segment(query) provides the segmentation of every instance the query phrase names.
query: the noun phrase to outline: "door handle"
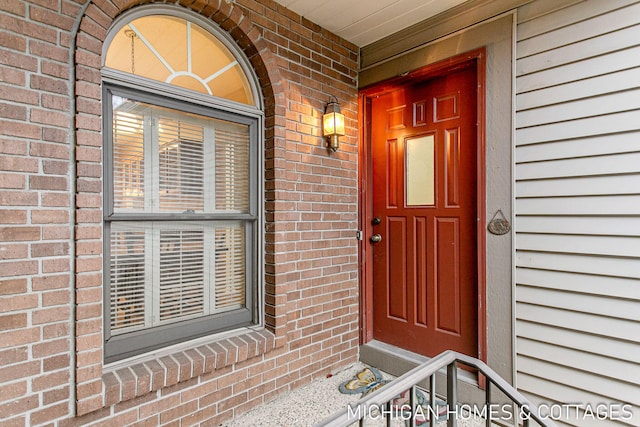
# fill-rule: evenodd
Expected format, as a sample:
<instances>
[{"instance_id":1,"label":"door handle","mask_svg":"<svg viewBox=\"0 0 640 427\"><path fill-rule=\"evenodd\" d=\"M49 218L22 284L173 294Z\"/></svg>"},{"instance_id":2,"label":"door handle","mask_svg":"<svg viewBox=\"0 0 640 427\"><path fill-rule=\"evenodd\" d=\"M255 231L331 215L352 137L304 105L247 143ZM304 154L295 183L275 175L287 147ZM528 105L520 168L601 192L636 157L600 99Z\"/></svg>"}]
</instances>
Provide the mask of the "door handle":
<instances>
[{"instance_id":1,"label":"door handle","mask_svg":"<svg viewBox=\"0 0 640 427\"><path fill-rule=\"evenodd\" d=\"M381 241L382 240L382 236L379 234L375 234L370 237L370 242L373 243L377 243Z\"/></svg>"}]
</instances>

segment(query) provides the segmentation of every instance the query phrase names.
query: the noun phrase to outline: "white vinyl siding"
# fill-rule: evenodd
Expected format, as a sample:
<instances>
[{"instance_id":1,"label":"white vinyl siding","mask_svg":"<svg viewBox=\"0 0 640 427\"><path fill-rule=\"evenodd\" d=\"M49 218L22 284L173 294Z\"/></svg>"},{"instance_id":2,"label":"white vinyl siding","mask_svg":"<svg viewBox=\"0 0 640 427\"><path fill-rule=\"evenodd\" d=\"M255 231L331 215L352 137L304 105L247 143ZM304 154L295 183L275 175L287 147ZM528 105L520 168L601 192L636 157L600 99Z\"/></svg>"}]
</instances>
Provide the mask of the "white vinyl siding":
<instances>
[{"instance_id":1,"label":"white vinyl siding","mask_svg":"<svg viewBox=\"0 0 640 427\"><path fill-rule=\"evenodd\" d=\"M516 385L536 403L629 404L634 406L634 419L598 420L583 419L583 414L574 414L560 425L601 426L639 425L640 419L640 2L628 0L594 0L553 2L538 0L518 9L516 56L515 241L516 251Z\"/></svg>"}]
</instances>

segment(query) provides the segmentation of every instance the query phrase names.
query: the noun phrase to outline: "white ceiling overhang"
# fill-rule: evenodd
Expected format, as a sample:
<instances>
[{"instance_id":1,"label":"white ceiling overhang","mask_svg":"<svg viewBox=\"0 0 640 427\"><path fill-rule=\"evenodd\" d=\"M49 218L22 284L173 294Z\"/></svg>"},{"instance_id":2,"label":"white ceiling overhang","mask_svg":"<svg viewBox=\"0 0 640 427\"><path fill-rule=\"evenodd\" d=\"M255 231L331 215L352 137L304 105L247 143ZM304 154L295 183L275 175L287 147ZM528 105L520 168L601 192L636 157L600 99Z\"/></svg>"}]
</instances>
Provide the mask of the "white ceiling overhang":
<instances>
[{"instance_id":1,"label":"white ceiling overhang","mask_svg":"<svg viewBox=\"0 0 640 427\"><path fill-rule=\"evenodd\" d=\"M362 47L395 33L403 29L441 13L462 3L467 0L276 0L276 2L356 45Z\"/></svg>"}]
</instances>

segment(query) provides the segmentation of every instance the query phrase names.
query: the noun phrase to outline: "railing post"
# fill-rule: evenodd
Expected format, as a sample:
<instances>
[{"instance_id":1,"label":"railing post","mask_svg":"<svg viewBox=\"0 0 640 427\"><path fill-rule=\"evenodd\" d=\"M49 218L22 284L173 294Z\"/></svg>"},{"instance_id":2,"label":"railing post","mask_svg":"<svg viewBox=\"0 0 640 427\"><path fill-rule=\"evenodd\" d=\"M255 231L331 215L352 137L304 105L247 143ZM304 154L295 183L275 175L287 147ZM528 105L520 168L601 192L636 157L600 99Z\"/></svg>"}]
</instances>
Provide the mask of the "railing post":
<instances>
[{"instance_id":1,"label":"railing post","mask_svg":"<svg viewBox=\"0 0 640 427\"><path fill-rule=\"evenodd\" d=\"M410 400L409 401L411 409L410 416L410 427L414 427L416 426L416 422L417 398L417 394L416 387L415 385L411 387L409 396Z\"/></svg>"},{"instance_id":2,"label":"railing post","mask_svg":"<svg viewBox=\"0 0 640 427\"><path fill-rule=\"evenodd\" d=\"M429 405L430 409L429 414L429 422L428 427L435 427L437 421L436 417L437 413L436 408L436 378L434 373L429 378L430 383L429 396Z\"/></svg>"},{"instance_id":3,"label":"railing post","mask_svg":"<svg viewBox=\"0 0 640 427\"><path fill-rule=\"evenodd\" d=\"M447 367L447 403L448 407L447 418L447 427L457 427L457 369L456 362L451 362Z\"/></svg>"},{"instance_id":4,"label":"railing post","mask_svg":"<svg viewBox=\"0 0 640 427\"><path fill-rule=\"evenodd\" d=\"M485 407L487 410L486 427L491 427L491 409L490 411L491 405L491 386L492 384L490 379L486 376L485 377L485 387L486 385L485 394Z\"/></svg>"}]
</instances>

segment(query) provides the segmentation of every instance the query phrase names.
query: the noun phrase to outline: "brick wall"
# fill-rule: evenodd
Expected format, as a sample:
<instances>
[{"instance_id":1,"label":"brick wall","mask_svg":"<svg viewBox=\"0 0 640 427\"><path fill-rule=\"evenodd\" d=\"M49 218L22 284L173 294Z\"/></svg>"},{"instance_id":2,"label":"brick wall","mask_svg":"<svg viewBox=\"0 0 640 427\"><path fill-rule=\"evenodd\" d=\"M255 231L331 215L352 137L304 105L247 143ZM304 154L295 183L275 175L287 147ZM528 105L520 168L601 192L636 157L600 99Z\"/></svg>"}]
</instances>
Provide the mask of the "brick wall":
<instances>
[{"instance_id":1,"label":"brick wall","mask_svg":"<svg viewBox=\"0 0 640 427\"><path fill-rule=\"evenodd\" d=\"M60 0L0 1L0 368L0 417L5 425L83 425L92 424L189 425L201 423L211 426L356 360L358 337L358 294L356 230L357 220L357 101L356 90L357 48L269 0L183 0L176 6L210 18L233 36L249 58L260 80L265 103L265 239L264 294L265 329L222 340L202 342L159 359L112 369L102 366L102 157L100 72L102 45L112 21L121 13L144 1L101 0L88 3ZM320 118L330 93L339 99L347 120L348 135L341 138L341 151L328 156L321 137Z\"/></svg>"}]
</instances>

